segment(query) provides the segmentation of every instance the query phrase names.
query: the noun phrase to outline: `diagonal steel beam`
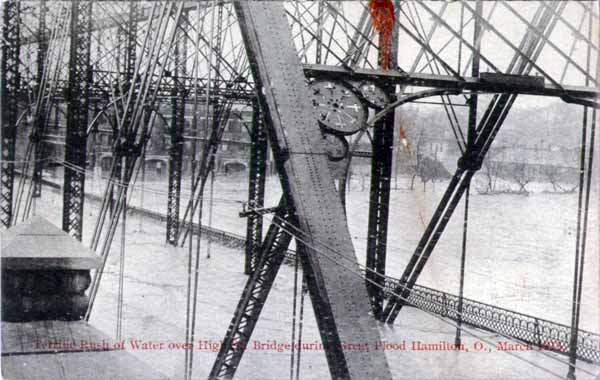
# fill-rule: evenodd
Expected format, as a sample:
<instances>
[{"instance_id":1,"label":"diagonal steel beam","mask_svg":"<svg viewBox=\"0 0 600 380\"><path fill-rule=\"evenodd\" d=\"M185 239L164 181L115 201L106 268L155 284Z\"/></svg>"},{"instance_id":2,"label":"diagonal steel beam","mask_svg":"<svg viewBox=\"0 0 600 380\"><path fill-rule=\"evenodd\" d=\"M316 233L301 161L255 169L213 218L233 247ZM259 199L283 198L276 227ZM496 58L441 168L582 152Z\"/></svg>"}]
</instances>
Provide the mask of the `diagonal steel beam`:
<instances>
[{"instance_id":1,"label":"diagonal steel beam","mask_svg":"<svg viewBox=\"0 0 600 380\"><path fill-rule=\"evenodd\" d=\"M235 373L252 334L282 263L291 240L291 236L281 228L290 222L290 216L286 206L284 198L281 199L275 218L285 221L270 226L265 239L261 247L257 263L251 275L248 279L232 320L229 326L217 357L209 375L209 380L226 379L231 379Z\"/></svg>"},{"instance_id":2,"label":"diagonal steel beam","mask_svg":"<svg viewBox=\"0 0 600 380\"><path fill-rule=\"evenodd\" d=\"M374 319L369 314L369 303L364 283L352 272L359 270L340 199L334 185L318 124L314 118L306 81L293 41L283 5L279 2L235 1L235 7L255 81L259 89L258 94L268 127L270 141L276 161L293 222L306 238L300 250L303 268L323 345L327 347L326 356L333 379L375 379L386 380L392 378L384 353L376 351L362 352L347 349L341 342L353 342L371 345L381 337ZM317 243L324 246L333 247L337 253L350 263L350 267L341 268L335 260L324 260L321 253L315 248Z\"/></svg>"}]
</instances>

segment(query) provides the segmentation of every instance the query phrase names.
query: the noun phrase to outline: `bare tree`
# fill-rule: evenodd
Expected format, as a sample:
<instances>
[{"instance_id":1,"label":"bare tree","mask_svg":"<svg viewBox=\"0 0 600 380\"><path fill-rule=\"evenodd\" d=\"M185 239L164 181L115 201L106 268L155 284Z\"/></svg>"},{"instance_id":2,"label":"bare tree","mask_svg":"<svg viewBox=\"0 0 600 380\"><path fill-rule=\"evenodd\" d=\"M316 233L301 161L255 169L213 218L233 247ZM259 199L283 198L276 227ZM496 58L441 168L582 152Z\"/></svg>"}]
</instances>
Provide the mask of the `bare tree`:
<instances>
[{"instance_id":1,"label":"bare tree","mask_svg":"<svg viewBox=\"0 0 600 380\"><path fill-rule=\"evenodd\" d=\"M502 163L494 160L490 157L486 157L482 164L482 169L481 173L485 179L485 189L478 189L479 194L494 194L497 190L497 181L499 177L500 173L502 169Z\"/></svg>"},{"instance_id":2,"label":"bare tree","mask_svg":"<svg viewBox=\"0 0 600 380\"><path fill-rule=\"evenodd\" d=\"M554 192L561 193L574 193L578 186L577 183L571 187L565 187L561 185L560 174L560 168L556 166L552 165L546 165L542 168L542 172L552 186Z\"/></svg>"},{"instance_id":3,"label":"bare tree","mask_svg":"<svg viewBox=\"0 0 600 380\"><path fill-rule=\"evenodd\" d=\"M411 165L410 169L411 177L411 182L410 189L414 191L414 183L415 179L421 172L423 153L422 153L424 141L424 131L425 130L421 129L418 136L415 146L415 162Z\"/></svg>"},{"instance_id":4,"label":"bare tree","mask_svg":"<svg viewBox=\"0 0 600 380\"><path fill-rule=\"evenodd\" d=\"M421 179L425 192L427 182L434 184L436 180L441 180L449 178L451 176L449 172L443 165L440 161L434 158L427 156L422 156L419 160L419 164L417 172L417 176Z\"/></svg>"},{"instance_id":5,"label":"bare tree","mask_svg":"<svg viewBox=\"0 0 600 380\"><path fill-rule=\"evenodd\" d=\"M522 162L520 163L515 163L510 173L510 177L519 187L518 193L527 194L529 193L526 188L527 184L531 181L531 176L527 169L527 164Z\"/></svg>"}]
</instances>

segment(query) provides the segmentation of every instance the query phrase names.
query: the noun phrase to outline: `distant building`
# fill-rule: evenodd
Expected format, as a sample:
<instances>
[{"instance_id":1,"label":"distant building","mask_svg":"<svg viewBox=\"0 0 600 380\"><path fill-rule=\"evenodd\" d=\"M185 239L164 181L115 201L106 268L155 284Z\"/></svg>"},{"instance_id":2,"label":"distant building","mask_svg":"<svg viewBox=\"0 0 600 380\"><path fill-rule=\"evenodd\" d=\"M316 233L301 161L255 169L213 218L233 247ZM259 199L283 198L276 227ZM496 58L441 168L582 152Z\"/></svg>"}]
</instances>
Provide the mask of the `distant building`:
<instances>
[{"instance_id":1,"label":"distant building","mask_svg":"<svg viewBox=\"0 0 600 380\"><path fill-rule=\"evenodd\" d=\"M567 148L552 146L538 147L540 146L531 147L518 146L514 147L500 147L492 148L488 154L488 159L490 163L497 165L500 169L498 175L503 178L509 177L518 171L532 180L547 181L551 177L559 181L571 182L576 180L578 171L578 164L579 148Z\"/></svg>"},{"instance_id":2,"label":"distant building","mask_svg":"<svg viewBox=\"0 0 600 380\"><path fill-rule=\"evenodd\" d=\"M250 153L250 139L248 131L252 122L252 111L233 111L225 127L215 159L215 168L218 172L231 173L247 170ZM157 116L151 138L148 143L146 150L145 164L146 174L159 177L167 175L169 159L168 153L171 143L171 139L169 131L171 119ZM205 116L200 116L197 121L198 132L193 129L192 116L189 111L184 120L183 167L184 174L190 171L195 141L197 150L196 157L201 157L201 151L204 144L210 136L209 132L205 134L207 121ZM103 172L109 170L112 157L113 130L107 121L102 121L95 130L95 143L88 152L92 162L98 162ZM212 121L209 117L208 122L210 127Z\"/></svg>"}]
</instances>

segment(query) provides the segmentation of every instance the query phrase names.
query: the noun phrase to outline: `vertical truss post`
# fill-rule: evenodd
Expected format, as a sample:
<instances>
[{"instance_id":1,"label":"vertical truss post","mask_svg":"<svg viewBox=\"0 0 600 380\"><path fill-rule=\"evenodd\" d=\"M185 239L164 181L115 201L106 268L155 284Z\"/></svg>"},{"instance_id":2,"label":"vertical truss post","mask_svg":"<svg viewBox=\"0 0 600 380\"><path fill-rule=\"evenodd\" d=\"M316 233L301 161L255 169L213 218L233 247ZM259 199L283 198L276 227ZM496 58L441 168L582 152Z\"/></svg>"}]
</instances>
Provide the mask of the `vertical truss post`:
<instances>
[{"instance_id":1,"label":"vertical truss post","mask_svg":"<svg viewBox=\"0 0 600 380\"><path fill-rule=\"evenodd\" d=\"M136 85L132 83L135 68L137 39L137 21L140 14L140 9L137 2L133 1L129 3L129 12L126 30L119 28L117 34L118 45L116 57L118 74L122 79L123 86L120 88L115 85L116 89L115 93L126 96L132 86ZM119 134L125 135L126 131L119 131L119 124L117 114L121 114L122 119L121 127L125 129L131 124L131 108L123 115L126 99L121 102L115 102L113 120L113 147L121 146L121 142L114 142ZM123 160L117 148L112 153L115 164L115 171L110 174L112 181L121 182L123 170ZM115 208L114 189L110 190L110 211L112 216Z\"/></svg>"},{"instance_id":2,"label":"vertical truss post","mask_svg":"<svg viewBox=\"0 0 600 380\"><path fill-rule=\"evenodd\" d=\"M63 206L63 230L73 235L76 239L81 240L82 236L84 196L86 154L89 94L92 79L90 65L91 20L93 1L73 1L70 28L70 38L68 86L66 95L67 105L67 119L65 149L65 160Z\"/></svg>"},{"instance_id":3,"label":"vertical truss post","mask_svg":"<svg viewBox=\"0 0 600 380\"><path fill-rule=\"evenodd\" d=\"M36 64L37 68L36 75L37 85L35 89L35 94L40 94L39 90L42 82L48 47L48 41L45 34L46 30L46 15L47 11L46 0L42 0L40 3L38 31L38 44ZM40 143L39 147L35 148L33 178L33 197L40 197L42 188L41 183L43 164L42 160L46 154L48 148L46 144ZM35 130L43 132L48 114L48 108L50 104L50 98L47 102L42 99L37 99L41 106L36 122Z\"/></svg>"},{"instance_id":4,"label":"vertical truss post","mask_svg":"<svg viewBox=\"0 0 600 380\"><path fill-rule=\"evenodd\" d=\"M388 225L390 186L390 180L392 169L392 161L394 118L393 112L374 127L372 152L370 194L366 264L367 269L366 276L366 284L374 317L379 318L382 311L384 298L383 293L384 278L372 272L374 271L385 275L386 246Z\"/></svg>"},{"instance_id":5,"label":"vertical truss post","mask_svg":"<svg viewBox=\"0 0 600 380\"><path fill-rule=\"evenodd\" d=\"M567 374L568 380L575 380L578 349L583 345L583 338L580 340L579 329L582 296L584 291L583 280L587 238L587 233L590 199L590 194L592 183L594 152L594 147L596 143L597 109L590 110L586 105L583 109L582 130L580 147L579 168L578 203L575 252L571 317L571 325L569 337L569 368ZM586 70L590 72L592 50L589 44L587 50ZM590 10L588 29L588 39L591 40L594 21ZM600 62L600 52L596 56L596 80L599 80L600 73L598 66ZM589 81L587 77L584 85L589 86Z\"/></svg>"},{"instance_id":6,"label":"vertical truss post","mask_svg":"<svg viewBox=\"0 0 600 380\"><path fill-rule=\"evenodd\" d=\"M179 218L181 190L183 149L184 138L183 138L185 123L185 99L186 95L184 85L180 80L180 76L183 78L186 74L186 43L187 39L183 35L185 31L181 29L184 25L179 25L180 31L177 32L181 38L176 43L174 50L174 71L175 75L171 101L171 115L169 161L168 195L167 206L166 235L166 240L168 244L177 245L177 240L179 233L180 222Z\"/></svg>"},{"instance_id":7,"label":"vertical truss post","mask_svg":"<svg viewBox=\"0 0 600 380\"><path fill-rule=\"evenodd\" d=\"M580 343L579 336L579 326L582 294L584 289L583 284L584 267L586 246L588 216L589 212L589 204L592 169L596 121L596 111L592 112L591 117L591 129L588 125L589 113L588 107L583 107L583 121L579 165L578 202L576 233L576 243L574 259L573 292L572 298L571 323L569 334L569 366L567 376L569 380L576 380L576 364L578 347ZM588 127L591 135L588 141ZM587 151L589 145L589 154Z\"/></svg>"},{"instance_id":8,"label":"vertical truss post","mask_svg":"<svg viewBox=\"0 0 600 380\"><path fill-rule=\"evenodd\" d=\"M1 143L1 197L0 204L1 212L0 216L2 224L6 228L10 227L13 210L13 194L16 142L17 105L18 91L20 83L19 65L20 45L20 27L19 12L20 2L11 0L3 3L2 48L1 72L0 107L2 128Z\"/></svg>"},{"instance_id":9,"label":"vertical truss post","mask_svg":"<svg viewBox=\"0 0 600 380\"><path fill-rule=\"evenodd\" d=\"M183 94L180 94L179 90L174 89L172 95L171 106L172 118L169 132L170 136L169 161L168 195L167 208L166 233L166 240L168 244L177 245L177 238L180 224L179 215L181 190L182 170L183 142L184 119L185 107L185 99Z\"/></svg>"},{"instance_id":10,"label":"vertical truss post","mask_svg":"<svg viewBox=\"0 0 600 380\"><path fill-rule=\"evenodd\" d=\"M250 155L249 170L249 179L248 206L254 208L262 208L264 205L264 199L268 150L267 137L260 110L257 99L252 104L252 121ZM251 213L247 219L247 225L245 255L245 274L251 274L256 267L262 238L263 217L258 213Z\"/></svg>"},{"instance_id":11,"label":"vertical truss post","mask_svg":"<svg viewBox=\"0 0 600 380\"><path fill-rule=\"evenodd\" d=\"M463 235L460 272L459 289L459 295L457 309L457 327L455 339L455 343L458 347L461 343L461 333L462 319L465 269L466 255L467 246L468 218L470 191L470 178L469 180L466 192L465 199L463 227ZM474 92L470 95L469 104L467 142L466 149L468 154L472 151L476 136L477 118L478 94ZM477 16L474 21L474 25L473 44L475 48L472 60L472 66L471 75L475 78L479 77L480 65L480 45L481 21ZM476 13L481 16L483 9L482 1L478 0L476 4Z\"/></svg>"},{"instance_id":12,"label":"vertical truss post","mask_svg":"<svg viewBox=\"0 0 600 380\"><path fill-rule=\"evenodd\" d=\"M323 0L318 0L317 8L317 22L319 26L317 31L316 48L316 61L315 59L316 64L322 64L323 36L323 29L322 25L324 20L324 4Z\"/></svg>"},{"instance_id":13,"label":"vertical truss post","mask_svg":"<svg viewBox=\"0 0 600 380\"><path fill-rule=\"evenodd\" d=\"M395 112L391 112L375 126L372 145L373 157L371 163L371 177L367 244L366 265L367 269L366 276L366 285L373 314L376 319L380 318L383 308L385 278L372 272L374 271L384 276L386 262L390 188L390 184L393 162L393 153L395 118ZM390 67L397 67L398 55L398 27L395 23L392 33L392 48L390 54ZM395 98L395 86L387 86L384 90L393 102ZM396 17L398 16L399 3L395 1Z\"/></svg>"},{"instance_id":14,"label":"vertical truss post","mask_svg":"<svg viewBox=\"0 0 600 380\"><path fill-rule=\"evenodd\" d=\"M136 58L138 17L140 16L140 11L138 3L134 1L129 3L129 13L128 18L126 38L124 42L124 49L119 50L123 55L124 60L123 77L124 87L123 91L125 95L134 84L132 84L135 67ZM130 117L129 113L126 117Z\"/></svg>"}]
</instances>

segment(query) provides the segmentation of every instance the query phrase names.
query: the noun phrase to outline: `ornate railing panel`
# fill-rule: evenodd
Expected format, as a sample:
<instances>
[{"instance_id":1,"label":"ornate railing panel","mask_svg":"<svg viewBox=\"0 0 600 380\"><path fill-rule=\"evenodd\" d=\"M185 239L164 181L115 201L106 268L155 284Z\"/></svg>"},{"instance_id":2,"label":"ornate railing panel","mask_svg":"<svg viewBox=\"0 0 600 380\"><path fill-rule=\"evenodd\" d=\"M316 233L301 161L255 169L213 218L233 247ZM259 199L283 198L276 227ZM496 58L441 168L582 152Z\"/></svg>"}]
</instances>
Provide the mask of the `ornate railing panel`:
<instances>
[{"instance_id":1,"label":"ornate railing panel","mask_svg":"<svg viewBox=\"0 0 600 380\"><path fill-rule=\"evenodd\" d=\"M507 336L546 350L569 355L570 327L565 325L480 302L463 297L462 322L472 326ZM458 304L458 296L430 288L416 285L413 289L408 300L410 305L457 321L459 317L457 312ZM580 329L578 334L577 355L579 359L590 362L600 363L600 335L595 333ZM386 286L386 296L390 296L390 291L398 284L398 280L387 277Z\"/></svg>"}]
</instances>

